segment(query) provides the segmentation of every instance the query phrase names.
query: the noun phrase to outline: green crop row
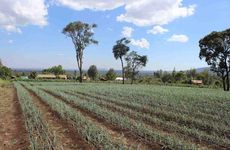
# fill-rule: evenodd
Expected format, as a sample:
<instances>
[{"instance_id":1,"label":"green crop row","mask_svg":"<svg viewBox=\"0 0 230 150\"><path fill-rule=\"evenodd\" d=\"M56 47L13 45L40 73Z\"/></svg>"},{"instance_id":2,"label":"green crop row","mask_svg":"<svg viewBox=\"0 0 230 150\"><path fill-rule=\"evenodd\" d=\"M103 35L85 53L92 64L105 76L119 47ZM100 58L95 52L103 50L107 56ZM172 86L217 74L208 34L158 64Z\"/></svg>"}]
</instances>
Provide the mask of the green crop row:
<instances>
[{"instance_id":1,"label":"green crop row","mask_svg":"<svg viewBox=\"0 0 230 150\"><path fill-rule=\"evenodd\" d=\"M211 94L214 98L207 95L207 92L194 93L192 88L191 92L183 89L176 90L177 88L174 89L162 90L164 88L160 87L157 89L153 87L154 91L147 88L146 87L142 89L137 91L132 87L124 87L116 88L111 86L101 85L100 87L87 85L88 86L81 86L81 88L78 86L73 87L72 85L67 88L71 89L75 89L78 91L103 95L109 97L117 98L128 102L137 103L150 106L159 107L163 109L166 108L173 112L180 112L184 114L192 114L191 116L197 117L200 116L200 118L205 119L207 116L207 119L214 118L214 121L219 120L218 122L230 125L230 111L229 113L230 107L230 99L228 98L224 99L226 96L222 94L216 97L212 94ZM184 90L184 93L179 92ZM225 97L220 99L221 96ZM204 93L203 95L199 93ZM191 97L191 93L193 93L192 95Z\"/></svg>"},{"instance_id":2,"label":"green crop row","mask_svg":"<svg viewBox=\"0 0 230 150\"><path fill-rule=\"evenodd\" d=\"M196 128L189 128L185 126L180 126L180 125L176 123L171 121L167 122L168 121L162 121L162 120L152 116L136 112L135 110L130 109L118 106L101 99L98 99L87 96L84 96L79 94L68 92L70 93L64 92L66 93L62 93L62 95L65 94L69 95L68 99L74 100L77 97L83 100L86 100L90 102L94 102L101 106L106 107L111 110L111 109L123 115L129 116L130 117L136 120L139 120L150 125L156 125L161 127L161 128L183 134L184 135L190 136L198 140L199 141L205 141L206 143L223 146L226 147L230 147L230 140L224 137L220 137L216 135L210 135L205 132L197 130ZM50 91L55 92L55 90L51 90L50 88Z\"/></svg>"},{"instance_id":3,"label":"green crop row","mask_svg":"<svg viewBox=\"0 0 230 150\"><path fill-rule=\"evenodd\" d=\"M71 96L64 93L63 93L58 92L54 93L64 98L68 101L73 103L77 106L83 109L85 109L95 114L100 118L104 119L108 122L115 125L120 127L122 129L126 129L130 131L136 135L137 136L141 137L145 140L149 141L150 143L155 142L159 142L163 144L166 147L173 149L197 149L197 146L191 143L189 143L173 135L170 135L170 136L166 133L164 133L149 127L140 121L137 121L133 120L126 116L120 114L116 112L109 111L97 105L96 103L83 101L82 100L75 97L74 99L70 98Z\"/></svg>"},{"instance_id":4,"label":"green crop row","mask_svg":"<svg viewBox=\"0 0 230 150\"><path fill-rule=\"evenodd\" d=\"M30 86L26 83L25 85L34 92L46 103L64 119L71 122L76 128L76 130L80 133L82 137L99 149L109 149L107 150L116 149L126 149L124 145L119 141L115 141L106 131L106 130L94 124L95 123L89 120L89 119L85 117L79 112L64 103L65 102L60 101L53 97L43 91L40 90L35 87Z\"/></svg>"},{"instance_id":5,"label":"green crop row","mask_svg":"<svg viewBox=\"0 0 230 150\"><path fill-rule=\"evenodd\" d=\"M202 101L198 96L192 92L194 94L191 99L191 95L187 90L182 97L180 92L178 92L176 89L172 92L172 90L162 90L164 91L158 90L163 88L159 86L159 89L154 89L153 93L150 93L148 88L145 88L137 92L134 87L128 86L123 86L118 88L117 85L106 85L100 84L100 86L90 84L77 86L72 86L72 84L66 85L64 86L56 86L48 85L49 88L55 87L54 88L58 87L60 89L78 91L86 93L93 93L96 95L105 95L103 96L134 104L138 104L142 106L153 108L164 109L171 112L191 118L194 120L204 120L209 122L212 124L218 122L218 125L225 126L230 126L230 102L229 98L224 100L220 100L218 99L222 94L216 97L216 101L212 99L214 98L208 99L211 98L207 96L206 92L202 92L206 94L201 94L197 93L199 96L202 95L201 97L206 97ZM180 101L179 101L176 94L173 98L172 93L179 93ZM190 95L187 98L186 95ZM227 96L222 95L225 97Z\"/></svg>"},{"instance_id":6,"label":"green crop row","mask_svg":"<svg viewBox=\"0 0 230 150\"><path fill-rule=\"evenodd\" d=\"M53 134L49 131L47 126L43 119L42 118L40 113L36 107L33 103L31 97L30 97L28 92L22 86L17 83L14 83L15 86L17 90L17 93L21 107L23 111L23 114L25 119L25 123L29 134L30 144L32 150L40 150L44 149L47 150L51 150L58 149L58 148L55 143L55 138Z\"/></svg>"},{"instance_id":7,"label":"green crop row","mask_svg":"<svg viewBox=\"0 0 230 150\"><path fill-rule=\"evenodd\" d=\"M216 135L225 136L229 135L230 133L230 128L227 127L229 126L222 125L217 122L213 122L205 120L199 119L195 119L190 116L177 114L178 113L171 113L166 109L155 108L151 108L147 106L143 106L139 104L127 102L128 101L124 101L110 97L109 98L104 96L97 95L93 95L94 99L95 98L103 99L109 102L113 103L117 105L125 108L129 108L141 113L147 114L152 116L152 115L164 120L165 121L172 121L177 122L177 123L191 128L195 128L200 130L203 131L208 131L208 133ZM88 93L80 92L75 91L77 90L65 89L65 91L67 91L75 93L80 93L84 95L89 95Z\"/></svg>"}]
</instances>

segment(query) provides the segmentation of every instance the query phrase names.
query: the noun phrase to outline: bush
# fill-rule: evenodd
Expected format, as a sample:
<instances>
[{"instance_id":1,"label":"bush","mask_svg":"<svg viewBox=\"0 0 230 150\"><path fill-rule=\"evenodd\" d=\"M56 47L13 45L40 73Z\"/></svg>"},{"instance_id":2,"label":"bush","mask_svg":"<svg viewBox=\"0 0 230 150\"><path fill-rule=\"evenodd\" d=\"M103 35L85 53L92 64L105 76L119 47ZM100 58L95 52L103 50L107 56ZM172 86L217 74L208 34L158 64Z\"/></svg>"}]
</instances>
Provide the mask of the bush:
<instances>
[{"instance_id":1,"label":"bush","mask_svg":"<svg viewBox=\"0 0 230 150\"><path fill-rule=\"evenodd\" d=\"M37 76L37 72L34 71L30 73L28 77L30 78L28 79L35 79Z\"/></svg>"},{"instance_id":2,"label":"bush","mask_svg":"<svg viewBox=\"0 0 230 150\"><path fill-rule=\"evenodd\" d=\"M11 69L4 66L0 67L0 78L6 80L6 79L10 79L12 76L12 70Z\"/></svg>"},{"instance_id":3,"label":"bush","mask_svg":"<svg viewBox=\"0 0 230 150\"><path fill-rule=\"evenodd\" d=\"M110 68L106 74L107 81L108 80L115 80L116 78L116 71L115 73L114 69L111 68L111 70Z\"/></svg>"},{"instance_id":4,"label":"bush","mask_svg":"<svg viewBox=\"0 0 230 150\"><path fill-rule=\"evenodd\" d=\"M93 80L96 80L98 73L97 67L95 65L91 65L88 70L87 72L89 77Z\"/></svg>"}]
</instances>

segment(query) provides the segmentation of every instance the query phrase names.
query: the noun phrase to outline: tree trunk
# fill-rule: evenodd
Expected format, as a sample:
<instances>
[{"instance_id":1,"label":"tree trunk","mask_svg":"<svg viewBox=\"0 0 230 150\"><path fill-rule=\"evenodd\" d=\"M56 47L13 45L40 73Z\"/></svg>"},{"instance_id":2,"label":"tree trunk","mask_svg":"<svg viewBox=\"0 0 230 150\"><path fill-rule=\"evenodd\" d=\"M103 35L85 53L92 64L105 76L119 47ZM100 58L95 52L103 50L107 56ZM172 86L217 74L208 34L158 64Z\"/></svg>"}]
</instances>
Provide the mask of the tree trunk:
<instances>
[{"instance_id":1,"label":"tree trunk","mask_svg":"<svg viewBox=\"0 0 230 150\"><path fill-rule=\"evenodd\" d=\"M225 92L226 90L225 78L226 77L222 76L223 88Z\"/></svg>"},{"instance_id":2,"label":"tree trunk","mask_svg":"<svg viewBox=\"0 0 230 150\"><path fill-rule=\"evenodd\" d=\"M83 75L82 68L79 67L80 76L79 81L81 84L83 81Z\"/></svg>"},{"instance_id":3,"label":"tree trunk","mask_svg":"<svg viewBox=\"0 0 230 150\"><path fill-rule=\"evenodd\" d=\"M133 84L134 76L132 73L131 84Z\"/></svg>"},{"instance_id":4,"label":"tree trunk","mask_svg":"<svg viewBox=\"0 0 230 150\"><path fill-rule=\"evenodd\" d=\"M82 59L82 54L80 52L76 52L77 54L76 53L77 62L80 74L79 82L82 83L83 81L83 77L82 64L83 64Z\"/></svg>"},{"instance_id":5,"label":"tree trunk","mask_svg":"<svg viewBox=\"0 0 230 150\"><path fill-rule=\"evenodd\" d=\"M133 84L134 78L135 74L134 76L135 70L132 71L131 84Z\"/></svg>"},{"instance_id":6,"label":"tree trunk","mask_svg":"<svg viewBox=\"0 0 230 150\"><path fill-rule=\"evenodd\" d=\"M226 91L229 91L230 90L229 79L229 72L227 70L226 77L226 84L227 86Z\"/></svg>"},{"instance_id":7,"label":"tree trunk","mask_svg":"<svg viewBox=\"0 0 230 150\"><path fill-rule=\"evenodd\" d=\"M124 66L122 58L119 59L121 59L122 69L122 75L123 81L122 79L122 84L124 84L125 73L124 72Z\"/></svg>"},{"instance_id":8,"label":"tree trunk","mask_svg":"<svg viewBox=\"0 0 230 150\"><path fill-rule=\"evenodd\" d=\"M227 57L225 60L226 72L226 74L225 79L226 77L225 86L226 84L225 91L229 91L229 69L227 61Z\"/></svg>"}]
</instances>

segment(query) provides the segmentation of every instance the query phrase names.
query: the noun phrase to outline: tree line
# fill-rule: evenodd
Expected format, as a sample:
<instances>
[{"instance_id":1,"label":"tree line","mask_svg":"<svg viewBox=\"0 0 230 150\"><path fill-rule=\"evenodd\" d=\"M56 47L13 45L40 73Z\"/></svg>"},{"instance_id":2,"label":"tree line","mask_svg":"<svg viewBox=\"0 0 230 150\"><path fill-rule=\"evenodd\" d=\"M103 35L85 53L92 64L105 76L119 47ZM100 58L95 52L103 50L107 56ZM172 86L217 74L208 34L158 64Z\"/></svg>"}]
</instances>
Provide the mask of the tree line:
<instances>
[{"instance_id":1,"label":"tree line","mask_svg":"<svg viewBox=\"0 0 230 150\"><path fill-rule=\"evenodd\" d=\"M219 32L215 31L209 34L203 38L199 41L200 53L199 55L200 59L204 59L210 67L212 71L216 73L220 78L221 76L224 91L229 91L230 89L229 77L230 67L230 29L226 29L228 30L221 31Z\"/></svg>"},{"instance_id":2,"label":"tree line","mask_svg":"<svg viewBox=\"0 0 230 150\"><path fill-rule=\"evenodd\" d=\"M65 28L64 26L63 32L66 36L70 37L74 45L76 54L77 63L80 74L79 81L82 82L83 80L83 67L82 69L83 63L83 57L85 48L91 44L98 44L98 41L93 38L94 32L92 30L98 26L96 24L92 24L92 25L78 21L77 22L73 22L69 23ZM133 51L131 53L127 54L130 49L128 45L130 42L127 38L123 38L119 40L118 40L114 46L113 47L113 52L115 59L120 59L122 68L122 78L123 82L122 82L124 85L125 77L125 73L124 58L127 62L127 64L126 68L129 69L132 75L131 77L132 81L132 84L135 77L138 73L138 69L146 65L147 61L147 56L142 56L137 54L137 52ZM89 72L87 73L91 74L94 72Z\"/></svg>"},{"instance_id":3,"label":"tree line","mask_svg":"<svg viewBox=\"0 0 230 150\"><path fill-rule=\"evenodd\" d=\"M215 31L207 35L199 41L199 45L200 49L199 58L205 60L210 67L211 71L215 73L222 81L222 85L225 92L230 90L229 76L230 70L230 29L222 31ZM94 44L98 44L98 41L93 38L94 33L93 29L97 27L96 23L91 25L80 21L75 21L77 22L72 22L67 25L63 30L63 34L71 38L72 42L73 42L76 54L77 64L80 74L79 79L81 83L83 80L83 59L84 51L89 45ZM128 76L131 80L132 84L134 80L138 73L140 68L146 66L147 60L147 56L143 56L139 55L136 51L130 51L129 45L130 41L126 38L121 39L116 41L115 45L113 46L112 51L115 59L119 59L121 62L122 75L123 83L124 85L125 76ZM11 69L2 65L0 61L0 78L6 79L10 77L12 73ZM161 78L163 82L168 78L171 78L173 82L179 78L183 77L183 72L179 72L174 76L173 74L171 77L166 73L164 73L164 77ZM56 75L61 66L56 66L55 68L51 68L43 72L52 72ZM88 74L90 75L94 74L94 71L89 71ZM109 75L113 70L108 71L108 77L113 75ZM91 70L94 70L95 70L95 66L92 66ZM125 60L126 66L124 63Z\"/></svg>"},{"instance_id":4,"label":"tree line","mask_svg":"<svg viewBox=\"0 0 230 150\"><path fill-rule=\"evenodd\" d=\"M229 78L230 64L230 29L224 31L218 32L215 31L201 39L199 42L200 51L199 58L204 59L210 67L211 71L215 72L218 76L222 78L223 87L226 92L230 90ZM89 25L89 24L78 21L76 22L71 22L63 29L63 33L72 39L72 41L75 47L77 62L80 73L80 82L82 82L82 71L83 57L84 51L87 46L91 44L98 44L98 41L94 40L93 37L94 33L92 29L98 26L95 24ZM113 47L113 52L115 59L120 59L122 68L122 72L123 84L124 84L125 73L124 58L129 50L128 45L130 41L126 38L122 38L116 42L116 43ZM132 83L134 78L134 77L138 72L138 68L145 66L147 61L147 56L139 56L136 52L132 52L126 57L127 63L127 67L132 73Z\"/></svg>"}]
</instances>

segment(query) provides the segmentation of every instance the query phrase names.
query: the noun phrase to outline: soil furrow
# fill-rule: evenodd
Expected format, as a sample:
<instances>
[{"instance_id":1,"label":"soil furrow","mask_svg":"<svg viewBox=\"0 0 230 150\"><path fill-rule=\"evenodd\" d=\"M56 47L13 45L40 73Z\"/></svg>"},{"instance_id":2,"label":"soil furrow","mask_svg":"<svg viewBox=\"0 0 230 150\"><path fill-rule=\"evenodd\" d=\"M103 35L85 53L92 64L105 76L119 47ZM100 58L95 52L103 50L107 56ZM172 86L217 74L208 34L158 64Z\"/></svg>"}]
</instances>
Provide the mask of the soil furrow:
<instances>
[{"instance_id":1,"label":"soil furrow","mask_svg":"<svg viewBox=\"0 0 230 150\"><path fill-rule=\"evenodd\" d=\"M152 121L147 119L142 119L143 123L144 123L149 126L153 128L153 129L162 130L163 132L167 132L169 134L176 134L176 135L184 138L185 139L189 139L190 142L196 143L196 144L201 146L202 147L207 147L210 149L223 149L227 148L219 143L216 143L211 141L207 139L201 140L193 135L186 135L182 133L184 132L180 132L177 130L174 131L166 127L160 126L156 124ZM132 119L137 120L141 119L139 118L138 118L134 115L133 114L131 109L130 112L122 111L122 109L118 109L116 106L110 105L103 103L99 102L101 101L97 99L93 99L93 100L89 97L88 97L67 92L63 92L65 93L74 96L78 97L89 102L92 101L100 106L104 107L111 111L119 113L123 115L125 115Z\"/></svg>"},{"instance_id":2,"label":"soil furrow","mask_svg":"<svg viewBox=\"0 0 230 150\"><path fill-rule=\"evenodd\" d=\"M47 90L42 90L54 97L61 100L73 108L77 109L77 111L79 111L85 116L92 120L93 122L106 129L108 132L109 133L116 138L122 138L123 143L129 147L134 146L138 147L140 149L153 149L153 148L157 150L158 149L164 149L162 145L158 143L155 143L144 140L143 138L136 135L132 133L128 130L124 129L122 129L106 121L106 120L99 117L95 114L87 110L83 109L68 101L64 98L59 96L54 93Z\"/></svg>"},{"instance_id":3,"label":"soil furrow","mask_svg":"<svg viewBox=\"0 0 230 150\"><path fill-rule=\"evenodd\" d=\"M225 129L222 131L215 127L211 126L208 124L202 124L201 122L197 122L193 120L182 120L176 117L179 117L174 115L173 115L169 113L163 112L155 112L150 110L150 109L143 106L142 108L134 106L121 103L114 101L109 101L112 103L118 106L126 108L133 109L139 112L144 113L155 116L156 117L165 121L172 121L185 126L188 127L195 127L200 130L205 132L208 134L212 134L213 132L219 136L224 136L228 137L230 131L226 128L222 128ZM97 96L91 95L87 93L82 92L78 92L76 91L77 94L82 94L80 95L87 96L93 98L97 98L102 99L106 101L106 99L105 98L101 98Z\"/></svg>"},{"instance_id":4,"label":"soil furrow","mask_svg":"<svg viewBox=\"0 0 230 150\"><path fill-rule=\"evenodd\" d=\"M197 144L214 149L220 149L225 148L224 146L218 143L214 143L208 140L207 141L201 140L198 138L192 135L186 135L181 132L177 131L178 130L174 131L168 128L160 126L156 124L152 121L147 119L142 119L143 123L144 123L149 126L155 129L161 130L170 134L175 134L176 132L177 136L178 136L182 137L186 139L191 139L189 140ZM119 109L115 106L99 102L101 101L97 99L95 99L93 100L88 97L84 97L80 95L74 94L68 92L64 92L64 93L81 98L89 102L92 101L100 106L104 107L111 111L121 113L119 114L125 115L132 119L137 120L141 118L138 118L134 115L131 114L132 110L128 113L124 111L121 110L123 109Z\"/></svg>"},{"instance_id":5,"label":"soil furrow","mask_svg":"<svg viewBox=\"0 0 230 150\"><path fill-rule=\"evenodd\" d=\"M68 121L61 118L58 113L54 111L38 96L31 90L24 86L27 89L34 101L33 100L34 103L39 109L42 113L42 116L44 120L48 123L48 128L49 126L50 131L54 133L56 140L57 146L62 149L67 150L86 149L84 150L95 149L92 145L91 145L85 140L81 138L81 137L71 123L71 122Z\"/></svg>"},{"instance_id":6,"label":"soil furrow","mask_svg":"<svg viewBox=\"0 0 230 150\"><path fill-rule=\"evenodd\" d=\"M10 86L11 87L3 88L0 87L0 149L3 150L5 149L16 150L20 149L23 150L29 149L29 138L26 130L25 121L23 115L18 98L16 93L16 89Z\"/></svg>"}]
</instances>

